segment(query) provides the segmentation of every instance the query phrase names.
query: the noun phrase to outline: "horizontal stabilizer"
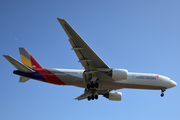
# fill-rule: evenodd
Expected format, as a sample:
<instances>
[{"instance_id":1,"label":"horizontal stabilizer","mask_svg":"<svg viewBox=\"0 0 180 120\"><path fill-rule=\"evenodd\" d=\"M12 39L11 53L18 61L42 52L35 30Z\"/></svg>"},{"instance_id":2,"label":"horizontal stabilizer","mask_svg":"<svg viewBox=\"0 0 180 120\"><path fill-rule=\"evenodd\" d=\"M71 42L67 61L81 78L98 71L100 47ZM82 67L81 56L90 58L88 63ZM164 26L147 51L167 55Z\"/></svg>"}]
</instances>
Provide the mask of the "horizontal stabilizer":
<instances>
[{"instance_id":1,"label":"horizontal stabilizer","mask_svg":"<svg viewBox=\"0 0 180 120\"><path fill-rule=\"evenodd\" d=\"M29 80L30 78L22 76L20 76L19 82L23 83Z\"/></svg>"},{"instance_id":2,"label":"horizontal stabilizer","mask_svg":"<svg viewBox=\"0 0 180 120\"><path fill-rule=\"evenodd\" d=\"M20 71L23 72L31 73L34 72L33 70L28 67L17 60L12 57L8 55L3 55L10 63Z\"/></svg>"}]
</instances>

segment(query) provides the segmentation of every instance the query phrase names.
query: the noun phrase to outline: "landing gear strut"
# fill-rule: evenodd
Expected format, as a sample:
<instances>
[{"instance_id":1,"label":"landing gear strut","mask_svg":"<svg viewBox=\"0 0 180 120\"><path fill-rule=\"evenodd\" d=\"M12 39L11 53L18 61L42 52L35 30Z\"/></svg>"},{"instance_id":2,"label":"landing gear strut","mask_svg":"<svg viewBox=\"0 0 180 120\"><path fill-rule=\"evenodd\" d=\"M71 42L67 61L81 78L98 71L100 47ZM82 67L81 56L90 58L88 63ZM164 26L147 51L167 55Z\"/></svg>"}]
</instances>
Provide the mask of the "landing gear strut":
<instances>
[{"instance_id":1,"label":"landing gear strut","mask_svg":"<svg viewBox=\"0 0 180 120\"><path fill-rule=\"evenodd\" d=\"M95 88L98 88L99 86L99 84L97 83L95 83Z\"/></svg>"},{"instance_id":2,"label":"landing gear strut","mask_svg":"<svg viewBox=\"0 0 180 120\"><path fill-rule=\"evenodd\" d=\"M161 96L162 98L164 96L164 92L167 90L164 88L160 90L162 91Z\"/></svg>"},{"instance_id":3,"label":"landing gear strut","mask_svg":"<svg viewBox=\"0 0 180 120\"><path fill-rule=\"evenodd\" d=\"M87 89L90 89L91 87L91 85L89 84L87 84Z\"/></svg>"},{"instance_id":4,"label":"landing gear strut","mask_svg":"<svg viewBox=\"0 0 180 120\"><path fill-rule=\"evenodd\" d=\"M94 88L94 83L92 81L91 85L91 88Z\"/></svg>"}]
</instances>

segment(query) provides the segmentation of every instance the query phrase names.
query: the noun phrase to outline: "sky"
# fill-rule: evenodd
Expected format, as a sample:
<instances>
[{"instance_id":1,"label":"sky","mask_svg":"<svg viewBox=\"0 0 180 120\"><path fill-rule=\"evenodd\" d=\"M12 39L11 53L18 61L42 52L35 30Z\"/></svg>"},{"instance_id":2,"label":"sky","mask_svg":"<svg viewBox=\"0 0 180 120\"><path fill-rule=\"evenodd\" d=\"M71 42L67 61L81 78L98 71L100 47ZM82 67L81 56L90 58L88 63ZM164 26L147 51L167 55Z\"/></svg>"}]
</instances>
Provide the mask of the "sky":
<instances>
[{"instance_id":1,"label":"sky","mask_svg":"<svg viewBox=\"0 0 180 120\"><path fill-rule=\"evenodd\" d=\"M100 95L98 100L90 101L85 100L79 101L73 99L85 92L84 89L72 86L60 86L41 82L34 80L30 80L25 83L19 83L19 76L12 73L16 68L9 63L2 55L11 55L21 62L18 47L25 47L44 68L82 69L84 69L78 61L76 54L72 50L66 34L56 18L62 18L66 20L109 67L113 68L126 69L130 72L151 73L159 74L169 77L178 84L179 82L180 54L179 56L180 48L180 13L180 0L125 0L94 0L90 1L80 0L33 0L29 1L19 0L1 0L0 3L0 68L0 119L3 120L60 120L80 120L84 119L89 120L95 119L104 120L116 119L129 120L138 120L143 119L150 120L154 119L173 120L180 120L180 97L179 93L180 89L179 85L166 91L164 98L160 98L161 90L149 90L121 89L116 91L122 92L122 101L110 101Z\"/></svg>"}]
</instances>

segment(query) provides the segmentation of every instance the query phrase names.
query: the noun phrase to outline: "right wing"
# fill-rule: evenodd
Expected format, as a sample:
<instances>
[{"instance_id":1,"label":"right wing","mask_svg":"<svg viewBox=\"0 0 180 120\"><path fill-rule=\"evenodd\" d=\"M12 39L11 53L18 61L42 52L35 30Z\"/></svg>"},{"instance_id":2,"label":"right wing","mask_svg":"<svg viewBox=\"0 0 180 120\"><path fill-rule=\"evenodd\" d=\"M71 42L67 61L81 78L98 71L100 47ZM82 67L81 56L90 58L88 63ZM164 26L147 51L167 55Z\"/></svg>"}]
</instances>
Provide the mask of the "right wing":
<instances>
[{"instance_id":1,"label":"right wing","mask_svg":"<svg viewBox=\"0 0 180 120\"><path fill-rule=\"evenodd\" d=\"M93 90L88 90L86 91L81 95L74 99L81 100L88 98L87 97L92 95Z\"/></svg>"},{"instance_id":2,"label":"right wing","mask_svg":"<svg viewBox=\"0 0 180 120\"><path fill-rule=\"evenodd\" d=\"M60 23L65 31L69 38L69 40L72 46L72 50L74 50L76 54L79 59L79 61L86 70L88 70L100 68L108 69L109 68L99 57L87 44L75 31L64 19L57 18Z\"/></svg>"}]
</instances>

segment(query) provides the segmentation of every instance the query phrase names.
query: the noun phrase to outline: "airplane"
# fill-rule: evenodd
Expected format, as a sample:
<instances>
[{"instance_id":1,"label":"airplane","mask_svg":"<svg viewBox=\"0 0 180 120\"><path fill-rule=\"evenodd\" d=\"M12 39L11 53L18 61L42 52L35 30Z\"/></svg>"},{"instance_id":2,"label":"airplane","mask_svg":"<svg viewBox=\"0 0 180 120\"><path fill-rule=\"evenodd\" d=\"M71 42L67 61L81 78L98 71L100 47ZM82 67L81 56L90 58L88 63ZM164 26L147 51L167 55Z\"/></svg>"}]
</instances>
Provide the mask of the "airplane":
<instances>
[{"instance_id":1,"label":"airplane","mask_svg":"<svg viewBox=\"0 0 180 120\"><path fill-rule=\"evenodd\" d=\"M11 64L19 70L13 70L13 73L20 76L19 82L23 83L31 79L39 80L40 81L58 85L67 85L79 87L84 89L84 93L76 98L74 99L80 100L87 99L88 101L98 99L98 96L101 95L110 100L117 101L121 101L122 97L122 93L113 91L113 90L124 89L122 88L138 89L161 90L161 97L163 97L165 90L176 86L178 84L166 76L158 75L159 74L137 73L129 72L125 69L120 69L110 68L88 45L76 32L64 19L57 18L59 22L63 28L69 38L69 41L78 58L80 63L81 63L85 70L60 69L47 69L42 67L35 59L25 48L21 47L19 49L22 63L12 57L8 55L3 55Z\"/></svg>"}]
</instances>

